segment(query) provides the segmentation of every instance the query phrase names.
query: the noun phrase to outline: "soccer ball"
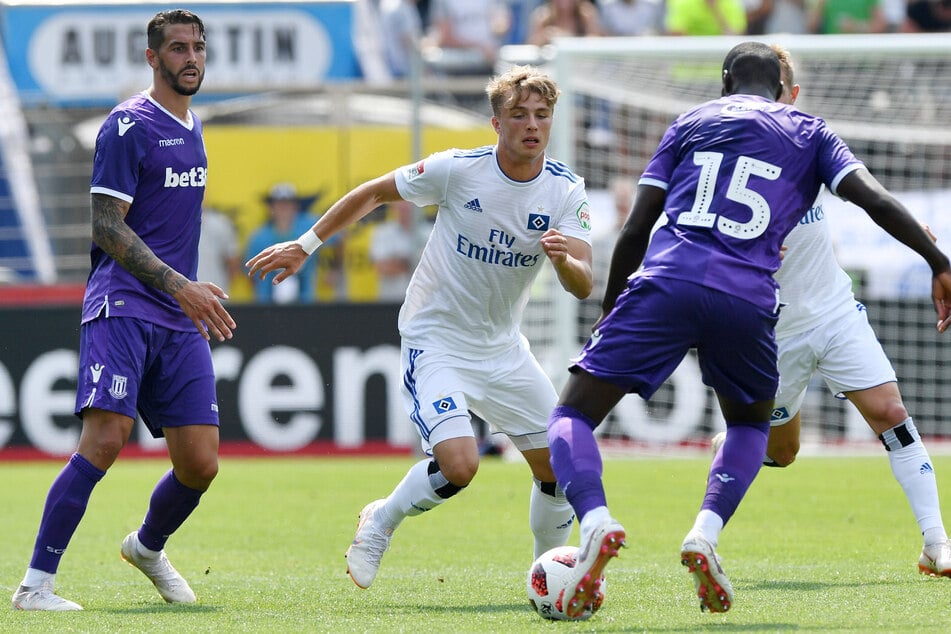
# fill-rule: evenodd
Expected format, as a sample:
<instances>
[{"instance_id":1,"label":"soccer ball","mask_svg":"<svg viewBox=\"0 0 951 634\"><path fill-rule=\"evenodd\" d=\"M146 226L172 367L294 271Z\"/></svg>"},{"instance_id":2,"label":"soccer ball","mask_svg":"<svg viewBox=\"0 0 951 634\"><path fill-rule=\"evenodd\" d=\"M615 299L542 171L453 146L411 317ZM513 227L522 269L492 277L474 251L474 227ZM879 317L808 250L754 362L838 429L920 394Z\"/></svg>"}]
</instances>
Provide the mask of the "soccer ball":
<instances>
[{"instance_id":1,"label":"soccer ball","mask_svg":"<svg viewBox=\"0 0 951 634\"><path fill-rule=\"evenodd\" d=\"M602 574L600 589L592 605L574 619L569 618L564 609L565 595L570 574L577 562L578 548L571 546L563 546L554 548L544 553L534 561L527 575L527 593L529 601L535 611L543 618L552 620L583 620L588 618L600 608L605 597L606 585Z\"/></svg>"}]
</instances>

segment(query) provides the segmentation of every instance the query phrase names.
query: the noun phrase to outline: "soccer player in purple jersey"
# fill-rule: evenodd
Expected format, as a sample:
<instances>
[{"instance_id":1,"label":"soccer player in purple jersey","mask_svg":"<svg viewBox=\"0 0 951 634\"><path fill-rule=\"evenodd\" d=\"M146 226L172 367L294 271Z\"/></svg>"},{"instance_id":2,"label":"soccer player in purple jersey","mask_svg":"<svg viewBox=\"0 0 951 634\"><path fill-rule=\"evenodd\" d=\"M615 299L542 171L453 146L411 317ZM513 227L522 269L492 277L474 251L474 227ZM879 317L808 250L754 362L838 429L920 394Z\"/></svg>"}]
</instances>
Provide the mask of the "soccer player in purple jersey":
<instances>
[{"instance_id":1,"label":"soccer player in purple jersey","mask_svg":"<svg viewBox=\"0 0 951 634\"><path fill-rule=\"evenodd\" d=\"M684 113L670 126L641 178L632 211L616 243L601 316L587 345L571 367L571 374L548 424L553 470L580 519L581 549L567 600L569 616L581 613L596 593L602 570L627 539L623 527L609 513L602 478L602 462L593 431L628 391L648 399L677 366L690 348L696 348L704 382L715 390L729 432L710 468L706 492L694 525L682 543L681 560L693 576L702 609L720 613L730 608L734 594L715 551L721 530L734 513L759 470L766 447L770 416L778 381L774 328L778 312L777 286L772 276L779 266L782 242L823 186L863 208L884 229L923 256L933 270L933 297L942 333L951 321L951 272L948 259L909 213L878 183L822 120L776 102L782 93L779 57L768 45L749 41L733 48L723 62L723 96ZM651 230L663 213L668 221L651 237Z\"/></svg>"},{"instance_id":2,"label":"soccer player in purple jersey","mask_svg":"<svg viewBox=\"0 0 951 634\"><path fill-rule=\"evenodd\" d=\"M82 313L76 414L83 420L79 446L49 489L30 565L11 602L15 609L56 611L79 610L83 607L54 593L55 576L60 560L84 513L91 494L130 437L138 411L154 437L165 436L172 467L155 486L142 526L122 540L121 557L146 575L168 603L193 603L196 595L165 557L164 544L195 508L217 473L218 417L214 375L208 341L212 335L220 341L231 338L236 324L221 303L227 294L212 283L195 282L202 202L208 170L200 122L188 106L203 81L206 56L205 31L201 18L186 10L161 11L148 22L146 59L154 73L151 87L117 106L106 119L98 134L91 185L92 246L91 264Z\"/></svg>"},{"instance_id":3,"label":"soccer player in purple jersey","mask_svg":"<svg viewBox=\"0 0 951 634\"><path fill-rule=\"evenodd\" d=\"M831 230L822 211L823 192L784 241L783 264L774 276L780 285L783 306L776 328L780 381L774 405L764 466L788 467L795 459L800 447L801 408L811 376L818 370L833 393L852 402L885 447L892 473L905 494L924 540L918 562L919 573L951 578L951 547L942 518L935 470L911 415L904 405L895 371L868 320L866 307L855 299L850 278L836 261ZM782 64L783 103L795 104L799 91L789 51L773 44ZM714 455L722 445L726 432L721 432L713 438Z\"/></svg>"}]
</instances>

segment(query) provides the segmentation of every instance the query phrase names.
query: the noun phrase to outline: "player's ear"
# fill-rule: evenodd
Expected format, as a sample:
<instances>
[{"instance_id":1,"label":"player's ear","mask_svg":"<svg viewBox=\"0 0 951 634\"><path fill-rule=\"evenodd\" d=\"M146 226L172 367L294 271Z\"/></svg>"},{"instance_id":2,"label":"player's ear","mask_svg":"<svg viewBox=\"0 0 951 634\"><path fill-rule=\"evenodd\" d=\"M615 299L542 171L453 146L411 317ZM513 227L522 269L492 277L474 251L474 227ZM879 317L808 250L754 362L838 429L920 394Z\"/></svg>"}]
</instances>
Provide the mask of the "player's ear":
<instances>
[{"instance_id":1,"label":"player's ear","mask_svg":"<svg viewBox=\"0 0 951 634\"><path fill-rule=\"evenodd\" d=\"M778 85L775 92L775 100L778 101L780 100L783 94L783 85L782 80Z\"/></svg>"},{"instance_id":2,"label":"player's ear","mask_svg":"<svg viewBox=\"0 0 951 634\"><path fill-rule=\"evenodd\" d=\"M796 100L800 91L800 84L795 84L791 87L790 91L791 103L795 103Z\"/></svg>"},{"instance_id":3,"label":"player's ear","mask_svg":"<svg viewBox=\"0 0 951 634\"><path fill-rule=\"evenodd\" d=\"M728 69L724 69L722 73L722 85L721 96L726 96L732 94L732 77Z\"/></svg>"}]
</instances>

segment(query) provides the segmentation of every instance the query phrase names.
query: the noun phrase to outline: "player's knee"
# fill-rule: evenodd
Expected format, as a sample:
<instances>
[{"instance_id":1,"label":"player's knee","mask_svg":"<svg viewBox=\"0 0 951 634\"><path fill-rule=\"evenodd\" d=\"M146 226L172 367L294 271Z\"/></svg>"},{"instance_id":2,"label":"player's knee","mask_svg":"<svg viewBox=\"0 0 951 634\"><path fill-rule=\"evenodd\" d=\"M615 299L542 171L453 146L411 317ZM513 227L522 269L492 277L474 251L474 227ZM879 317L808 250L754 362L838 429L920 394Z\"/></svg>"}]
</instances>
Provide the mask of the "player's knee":
<instances>
[{"instance_id":1,"label":"player's knee","mask_svg":"<svg viewBox=\"0 0 951 634\"><path fill-rule=\"evenodd\" d=\"M195 473L195 477L205 484L202 490L207 489L218 474L218 460L210 460L212 461L207 461L201 465L200 469Z\"/></svg>"},{"instance_id":2,"label":"player's knee","mask_svg":"<svg viewBox=\"0 0 951 634\"><path fill-rule=\"evenodd\" d=\"M106 471L113 465L125 443L121 437L114 435L101 435L94 438L84 436L81 440L78 451L87 461L102 471Z\"/></svg>"},{"instance_id":3,"label":"player's knee","mask_svg":"<svg viewBox=\"0 0 951 634\"><path fill-rule=\"evenodd\" d=\"M772 460L772 464L768 466L786 467L794 462L798 454L800 447L798 442L786 444L772 449L768 452L768 457Z\"/></svg>"},{"instance_id":4,"label":"player's knee","mask_svg":"<svg viewBox=\"0 0 951 634\"><path fill-rule=\"evenodd\" d=\"M202 460L187 461L183 464L180 462L174 465L175 471L175 477L185 486L200 491L204 491L208 489L218 473L218 462L216 457Z\"/></svg>"},{"instance_id":5,"label":"player's knee","mask_svg":"<svg viewBox=\"0 0 951 634\"><path fill-rule=\"evenodd\" d=\"M452 460L445 463L437 463L434 459L429 466L429 477L434 490L439 496L445 499L454 495L467 486L473 480L478 468L478 460L473 462L468 460Z\"/></svg>"},{"instance_id":6,"label":"player's knee","mask_svg":"<svg viewBox=\"0 0 951 634\"><path fill-rule=\"evenodd\" d=\"M866 414L873 429L887 429L896 426L907 419L909 415L901 400L890 401L881 405L876 411Z\"/></svg>"}]
</instances>

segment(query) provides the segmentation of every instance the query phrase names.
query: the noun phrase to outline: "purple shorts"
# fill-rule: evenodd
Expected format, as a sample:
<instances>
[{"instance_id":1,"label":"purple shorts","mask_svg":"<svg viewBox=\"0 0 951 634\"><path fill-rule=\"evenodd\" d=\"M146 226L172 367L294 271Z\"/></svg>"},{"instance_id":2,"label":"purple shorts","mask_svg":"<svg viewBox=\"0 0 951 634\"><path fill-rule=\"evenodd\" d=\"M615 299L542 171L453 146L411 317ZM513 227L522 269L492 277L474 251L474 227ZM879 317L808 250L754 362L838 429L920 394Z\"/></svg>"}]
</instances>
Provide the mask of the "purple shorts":
<instances>
[{"instance_id":1,"label":"purple shorts","mask_svg":"<svg viewBox=\"0 0 951 634\"><path fill-rule=\"evenodd\" d=\"M186 332L171 330L137 318L100 317L82 325L80 335L79 371L75 414L80 417L85 408L97 408L121 414L135 419L138 411L154 438L164 436L162 428L192 425L218 425L218 409L210 346L197 331Z\"/></svg>"},{"instance_id":2,"label":"purple shorts","mask_svg":"<svg viewBox=\"0 0 951 634\"><path fill-rule=\"evenodd\" d=\"M649 399L678 366L691 348L697 349L703 382L724 397L745 404L774 399L778 385L777 352L774 331L778 316L738 297L697 284L668 278L637 276L619 297L614 308L601 323L573 364L572 369L581 368L594 376Z\"/></svg>"}]
</instances>

